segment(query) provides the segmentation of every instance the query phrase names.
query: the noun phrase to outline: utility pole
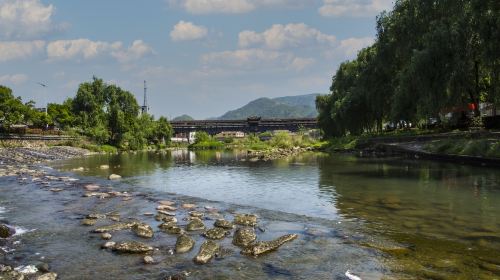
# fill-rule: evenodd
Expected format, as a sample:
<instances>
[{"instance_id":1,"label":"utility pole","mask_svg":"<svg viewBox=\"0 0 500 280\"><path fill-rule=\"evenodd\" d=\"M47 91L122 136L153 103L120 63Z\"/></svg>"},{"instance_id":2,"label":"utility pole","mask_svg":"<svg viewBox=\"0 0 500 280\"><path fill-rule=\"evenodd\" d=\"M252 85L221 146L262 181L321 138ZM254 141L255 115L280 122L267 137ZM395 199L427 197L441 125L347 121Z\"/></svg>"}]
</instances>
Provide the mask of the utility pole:
<instances>
[{"instance_id":1,"label":"utility pole","mask_svg":"<svg viewBox=\"0 0 500 280\"><path fill-rule=\"evenodd\" d=\"M147 87L145 79L144 81L144 93L143 106L141 108L141 112L142 114L147 113L148 113L149 109L147 101Z\"/></svg>"}]
</instances>

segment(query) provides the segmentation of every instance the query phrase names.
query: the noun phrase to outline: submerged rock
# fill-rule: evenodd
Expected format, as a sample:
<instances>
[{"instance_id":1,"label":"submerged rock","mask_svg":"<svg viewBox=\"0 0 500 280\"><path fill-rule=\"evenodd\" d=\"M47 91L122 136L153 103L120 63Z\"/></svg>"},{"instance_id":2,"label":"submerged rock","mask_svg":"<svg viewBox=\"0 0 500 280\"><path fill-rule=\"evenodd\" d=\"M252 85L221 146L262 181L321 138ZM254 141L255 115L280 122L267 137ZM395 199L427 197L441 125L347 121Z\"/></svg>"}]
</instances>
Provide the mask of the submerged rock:
<instances>
[{"instance_id":1,"label":"submerged rock","mask_svg":"<svg viewBox=\"0 0 500 280\"><path fill-rule=\"evenodd\" d=\"M191 209L196 207L196 206L195 204L185 203L180 206L185 209Z\"/></svg>"},{"instance_id":2,"label":"submerged rock","mask_svg":"<svg viewBox=\"0 0 500 280\"><path fill-rule=\"evenodd\" d=\"M91 226L95 225L97 221L96 219L92 219L86 218L87 219L83 219L81 223L81 225L87 226Z\"/></svg>"},{"instance_id":3,"label":"submerged rock","mask_svg":"<svg viewBox=\"0 0 500 280\"><path fill-rule=\"evenodd\" d=\"M157 202L162 205L172 206L175 205L175 202L166 200L162 200L162 201Z\"/></svg>"},{"instance_id":4,"label":"submerged rock","mask_svg":"<svg viewBox=\"0 0 500 280\"><path fill-rule=\"evenodd\" d=\"M96 191L100 189L100 186L93 184L87 184L89 185L85 185L84 188L85 190L90 191Z\"/></svg>"},{"instance_id":5,"label":"submerged rock","mask_svg":"<svg viewBox=\"0 0 500 280\"><path fill-rule=\"evenodd\" d=\"M102 219L106 218L106 215L105 214L91 213L93 214L89 214L85 217L88 219Z\"/></svg>"},{"instance_id":6,"label":"submerged rock","mask_svg":"<svg viewBox=\"0 0 500 280\"><path fill-rule=\"evenodd\" d=\"M7 238L15 234L15 229L12 228L6 225L2 224L0 224L0 238Z\"/></svg>"},{"instance_id":7,"label":"submerged rock","mask_svg":"<svg viewBox=\"0 0 500 280\"><path fill-rule=\"evenodd\" d=\"M182 228L179 227L176 223L177 222L165 222L161 224L158 227L163 231L170 234L181 234L184 232Z\"/></svg>"},{"instance_id":8,"label":"submerged rock","mask_svg":"<svg viewBox=\"0 0 500 280\"><path fill-rule=\"evenodd\" d=\"M257 216L253 214L236 214L234 218L234 224L236 224L246 226L256 226L257 224Z\"/></svg>"},{"instance_id":9,"label":"submerged rock","mask_svg":"<svg viewBox=\"0 0 500 280\"><path fill-rule=\"evenodd\" d=\"M215 256L217 252L220 248L219 244L211 240L208 240L204 242L200 248L200 250L196 257L194 258L194 262L198 263L199 264L205 264L207 263Z\"/></svg>"},{"instance_id":10,"label":"submerged rock","mask_svg":"<svg viewBox=\"0 0 500 280\"><path fill-rule=\"evenodd\" d=\"M190 211L189 214L192 217L198 218L202 218L204 214L202 212L196 211Z\"/></svg>"},{"instance_id":11,"label":"submerged rock","mask_svg":"<svg viewBox=\"0 0 500 280\"><path fill-rule=\"evenodd\" d=\"M113 237L112 236L111 234L106 232L107 233L103 233L101 236L102 239L105 240L109 240Z\"/></svg>"},{"instance_id":12,"label":"submerged rock","mask_svg":"<svg viewBox=\"0 0 500 280\"><path fill-rule=\"evenodd\" d=\"M194 239L184 234L183 234L178 237L176 242L175 249L176 253L184 253L190 251L194 247L195 243Z\"/></svg>"},{"instance_id":13,"label":"submerged rock","mask_svg":"<svg viewBox=\"0 0 500 280\"><path fill-rule=\"evenodd\" d=\"M153 258L154 257L149 256L145 256L143 260L144 264L153 264L155 262Z\"/></svg>"},{"instance_id":14,"label":"submerged rock","mask_svg":"<svg viewBox=\"0 0 500 280\"><path fill-rule=\"evenodd\" d=\"M118 231L123 230L130 229L135 225L138 223L135 221L133 222L127 222L117 223L110 225L105 226L97 228L92 231L95 233L102 233L107 232Z\"/></svg>"},{"instance_id":15,"label":"submerged rock","mask_svg":"<svg viewBox=\"0 0 500 280\"><path fill-rule=\"evenodd\" d=\"M123 242L116 244L113 248L113 250L122 253L128 253L132 254L141 253L145 253L153 250L154 248L153 247L143 243L134 241L130 241L132 242Z\"/></svg>"},{"instance_id":16,"label":"submerged rock","mask_svg":"<svg viewBox=\"0 0 500 280\"><path fill-rule=\"evenodd\" d=\"M232 222L222 219L217 219L214 224L215 227L224 228L222 229L227 229L229 230L234 228L234 226Z\"/></svg>"},{"instance_id":17,"label":"submerged rock","mask_svg":"<svg viewBox=\"0 0 500 280\"><path fill-rule=\"evenodd\" d=\"M233 237L233 239L232 243L237 246L245 247L255 241L257 236L256 235L255 230L252 228L241 228L237 229Z\"/></svg>"},{"instance_id":18,"label":"submerged rock","mask_svg":"<svg viewBox=\"0 0 500 280\"><path fill-rule=\"evenodd\" d=\"M150 225L142 223L138 223L132 226L132 231L138 236L144 238L152 238L154 234L153 230Z\"/></svg>"},{"instance_id":19,"label":"submerged rock","mask_svg":"<svg viewBox=\"0 0 500 280\"><path fill-rule=\"evenodd\" d=\"M107 242L102 245L101 246L102 249L112 249L116 246L116 242L108 241L110 242Z\"/></svg>"},{"instance_id":20,"label":"submerged rock","mask_svg":"<svg viewBox=\"0 0 500 280\"><path fill-rule=\"evenodd\" d=\"M162 215L169 216L175 216L176 214L175 212L171 212L162 210L157 210L158 213Z\"/></svg>"},{"instance_id":21,"label":"submerged rock","mask_svg":"<svg viewBox=\"0 0 500 280\"><path fill-rule=\"evenodd\" d=\"M207 238L216 240L224 238L227 234L228 233L225 229L216 227L211 229L210 229L205 232L204 233L203 235Z\"/></svg>"},{"instance_id":22,"label":"submerged rock","mask_svg":"<svg viewBox=\"0 0 500 280\"><path fill-rule=\"evenodd\" d=\"M293 240L297 238L299 236L296 234L288 234L271 241L260 241L250 245L241 251L242 254L257 256L277 249L285 243Z\"/></svg>"},{"instance_id":23,"label":"submerged rock","mask_svg":"<svg viewBox=\"0 0 500 280\"><path fill-rule=\"evenodd\" d=\"M123 178L119 175L115 174L110 174L112 175L109 175L108 179L111 180L117 180Z\"/></svg>"},{"instance_id":24,"label":"submerged rock","mask_svg":"<svg viewBox=\"0 0 500 280\"><path fill-rule=\"evenodd\" d=\"M53 272L49 272L51 273L46 273L41 275L36 278L36 280L56 280L57 278L57 274Z\"/></svg>"},{"instance_id":25,"label":"submerged rock","mask_svg":"<svg viewBox=\"0 0 500 280\"><path fill-rule=\"evenodd\" d=\"M176 207L168 205L159 205L155 208L158 210L174 211L178 210L177 209Z\"/></svg>"},{"instance_id":26,"label":"submerged rock","mask_svg":"<svg viewBox=\"0 0 500 280\"><path fill-rule=\"evenodd\" d=\"M186 230L189 231L196 231L203 230L205 229L205 225L203 223L200 219L192 219L186 226Z\"/></svg>"}]
</instances>

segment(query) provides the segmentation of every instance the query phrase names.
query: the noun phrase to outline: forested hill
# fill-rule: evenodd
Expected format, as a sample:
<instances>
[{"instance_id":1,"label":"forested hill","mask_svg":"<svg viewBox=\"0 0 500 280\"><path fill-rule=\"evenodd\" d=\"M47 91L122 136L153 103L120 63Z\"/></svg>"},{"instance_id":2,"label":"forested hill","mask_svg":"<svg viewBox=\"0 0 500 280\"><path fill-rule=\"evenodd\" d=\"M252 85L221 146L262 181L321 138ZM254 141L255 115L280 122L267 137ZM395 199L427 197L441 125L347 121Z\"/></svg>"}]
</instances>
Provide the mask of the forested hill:
<instances>
[{"instance_id":1,"label":"forested hill","mask_svg":"<svg viewBox=\"0 0 500 280\"><path fill-rule=\"evenodd\" d=\"M315 98L320 94L307 94L309 95L290 96L271 99L269 98L261 98L251 101L246 105L235 110L229 111L220 117L218 119L245 119L250 116L259 116L263 118L302 118L317 117L317 112L315 106Z\"/></svg>"}]
</instances>

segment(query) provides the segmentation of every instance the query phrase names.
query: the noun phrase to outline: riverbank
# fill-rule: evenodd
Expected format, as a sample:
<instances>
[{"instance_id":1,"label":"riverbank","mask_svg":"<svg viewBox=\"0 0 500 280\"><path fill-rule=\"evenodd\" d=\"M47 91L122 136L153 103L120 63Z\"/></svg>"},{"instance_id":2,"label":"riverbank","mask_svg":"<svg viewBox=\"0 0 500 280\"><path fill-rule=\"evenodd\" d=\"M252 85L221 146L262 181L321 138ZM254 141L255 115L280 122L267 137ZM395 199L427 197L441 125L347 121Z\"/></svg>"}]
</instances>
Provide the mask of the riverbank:
<instances>
[{"instance_id":1,"label":"riverbank","mask_svg":"<svg viewBox=\"0 0 500 280\"><path fill-rule=\"evenodd\" d=\"M329 141L323 148L323 150L330 153L347 152L353 152L365 157L372 156L379 157L397 155L401 155L417 159L427 159L452 162L462 164L469 164L485 166L500 166L500 132L480 131L469 131L438 133L431 133L399 136L391 135L348 137L337 138Z\"/></svg>"}]
</instances>

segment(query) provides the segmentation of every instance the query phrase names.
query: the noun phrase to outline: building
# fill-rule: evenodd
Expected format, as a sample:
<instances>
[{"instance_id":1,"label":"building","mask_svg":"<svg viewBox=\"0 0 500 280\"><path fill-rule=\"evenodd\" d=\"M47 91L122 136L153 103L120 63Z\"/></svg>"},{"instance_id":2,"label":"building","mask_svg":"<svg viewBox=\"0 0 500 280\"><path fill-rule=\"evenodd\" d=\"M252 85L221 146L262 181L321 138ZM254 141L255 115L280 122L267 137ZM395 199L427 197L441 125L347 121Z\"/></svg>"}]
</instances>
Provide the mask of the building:
<instances>
[{"instance_id":1,"label":"building","mask_svg":"<svg viewBox=\"0 0 500 280\"><path fill-rule=\"evenodd\" d=\"M218 139L235 138L243 138L245 137L245 133L240 131L224 131L222 132L217 134L214 136Z\"/></svg>"}]
</instances>

